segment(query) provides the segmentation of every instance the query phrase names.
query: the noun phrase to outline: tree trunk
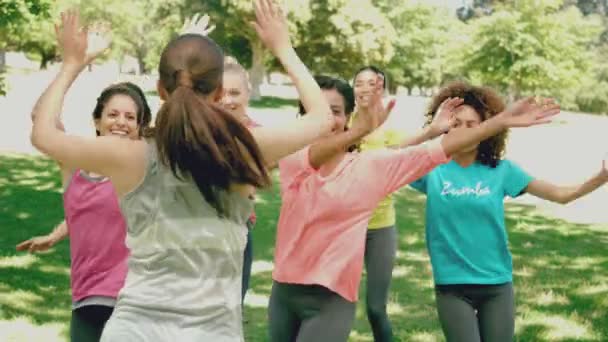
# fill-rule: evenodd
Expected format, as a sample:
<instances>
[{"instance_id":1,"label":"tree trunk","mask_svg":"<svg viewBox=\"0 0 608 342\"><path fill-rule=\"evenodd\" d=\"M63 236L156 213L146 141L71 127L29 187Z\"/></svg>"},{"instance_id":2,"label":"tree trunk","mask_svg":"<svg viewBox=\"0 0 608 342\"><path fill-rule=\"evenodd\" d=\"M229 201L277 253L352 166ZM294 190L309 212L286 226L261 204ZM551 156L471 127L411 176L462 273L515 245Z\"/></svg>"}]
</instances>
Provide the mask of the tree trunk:
<instances>
[{"instance_id":1,"label":"tree trunk","mask_svg":"<svg viewBox=\"0 0 608 342\"><path fill-rule=\"evenodd\" d=\"M249 73L252 88L251 95L251 100L259 100L261 97L260 86L263 81L265 73L264 56L264 49L262 43L259 39L255 38L254 42L251 42L252 54L252 66Z\"/></svg>"},{"instance_id":2,"label":"tree trunk","mask_svg":"<svg viewBox=\"0 0 608 342\"><path fill-rule=\"evenodd\" d=\"M2 73L5 71L6 61L6 51L2 49L0 49L0 73Z\"/></svg>"},{"instance_id":3,"label":"tree trunk","mask_svg":"<svg viewBox=\"0 0 608 342\"><path fill-rule=\"evenodd\" d=\"M41 54L40 70L44 70L47 69L48 63L53 60L54 56L50 56L46 54L42 53L44 54Z\"/></svg>"},{"instance_id":4,"label":"tree trunk","mask_svg":"<svg viewBox=\"0 0 608 342\"><path fill-rule=\"evenodd\" d=\"M408 96L411 96L412 95L412 91L413 91L412 87L407 87L406 90L407 88L407 92Z\"/></svg>"}]
</instances>

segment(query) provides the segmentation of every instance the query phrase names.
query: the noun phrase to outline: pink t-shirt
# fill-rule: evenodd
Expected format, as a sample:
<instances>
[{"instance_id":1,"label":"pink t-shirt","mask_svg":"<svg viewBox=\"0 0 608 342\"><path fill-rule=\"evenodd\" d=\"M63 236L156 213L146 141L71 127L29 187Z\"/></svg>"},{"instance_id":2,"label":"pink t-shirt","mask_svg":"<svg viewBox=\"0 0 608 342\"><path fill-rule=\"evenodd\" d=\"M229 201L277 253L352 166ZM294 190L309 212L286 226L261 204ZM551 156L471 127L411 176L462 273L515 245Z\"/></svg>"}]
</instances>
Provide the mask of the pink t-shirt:
<instances>
[{"instance_id":1,"label":"pink t-shirt","mask_svg":"<svg viewBox=\"0 0 608 342\"><path fill-rule=\"evenodd\" d=\"M309 147L283 159L279 162L282 204L278 225L273 280L284 283L324 286L352 302L357 302L358 289L362 273L367 224L379 202L389 194L426 174L436 166L449 161L437 140L429 145L395 150L386 149L347 154L343 160L330 175L324 177L309 165Z\"/></svg>"},{"instance_id":2,"label":"pink t-shirt","mask_svg":"<svg viewBox=\"0 0 608 342\"><path fill-rule=\"evenodd\" d=\"M71 260L71 284L73 301L77 302L91 296L102 296L116 298L120 289L123 287L127 272L127 260L129 251L125 244L126 232L126 223L123 217L114 188L109 179L95 180L76 171L64 193L64 205L65 217L69 232Z\"/></svg>"}]
</instances>

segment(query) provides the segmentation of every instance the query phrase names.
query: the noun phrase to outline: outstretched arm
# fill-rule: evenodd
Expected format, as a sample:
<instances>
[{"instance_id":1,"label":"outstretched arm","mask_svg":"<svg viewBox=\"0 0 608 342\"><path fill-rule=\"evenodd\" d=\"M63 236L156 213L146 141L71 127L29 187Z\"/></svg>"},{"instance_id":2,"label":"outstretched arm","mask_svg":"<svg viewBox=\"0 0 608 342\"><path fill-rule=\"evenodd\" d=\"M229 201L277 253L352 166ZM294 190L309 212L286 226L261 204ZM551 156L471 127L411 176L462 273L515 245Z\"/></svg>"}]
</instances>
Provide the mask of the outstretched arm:
<instances>
[{"instance_id":1,"label":"outstretched arm","mask_svg":"<svg viewBox=\"0 0 608 342\"><path fill-rule=\"evenodd\" d=\"M37 251L45 251L54 246L58 242L66 238L69 234L67 225L64 219L60 224L56 226L52 232L45 236L38 236L22 242L16 246L16 251L27 251L31 253Z\"/></svg>"},{"instance_id":2,"label":"outstretched arm","mask_svg":"<svg viewBox=\"0 0 608 342\"><path fill-rule=\"evenodd\" d=\"M259 37L279 60L287 72L296 87L307 114L297 119L291 120L282 125L269 127L260 127L252 130L253 135L261 149L267 165L275 164L278 160L303 148L322 136L328 134L334 126L335 122L329 106L316 82L291 45L286 19L280 8L269 0L255 0L254 4L257 20L253 25L257 32Z\"/></svg>"},{"instance_id":3,"label":"outstretched arm","mask_svg":"<svg viewBox=\"0 0 608 342\"><path fill-rule=\"evenodd\" d=\"M446 155L450 156L465 147L482 141L493 136L506 129L516 127L528 127L543 124L550 123L553 116L557 115L560 111L560 107L551 100L544 99L538 103L530 97L518 101L501 113L483 122L477 127L452 130L442 138L441 143Z\"/></svg>"},{"instance_id":4,"label":"outstretched arm","mask_svg":"<svg viewBox=\"0 0 608 342\"><path fill-rule=\"evenodd\" d=\"M608 165L606 160L603 160L602 170L578 185L568 186L561 186L545 181L536 179L529 183L525 191L530 194L546 200L562 204L566 204L578 199L594 191L608 182Z\"/></svg>"}]
</instances>

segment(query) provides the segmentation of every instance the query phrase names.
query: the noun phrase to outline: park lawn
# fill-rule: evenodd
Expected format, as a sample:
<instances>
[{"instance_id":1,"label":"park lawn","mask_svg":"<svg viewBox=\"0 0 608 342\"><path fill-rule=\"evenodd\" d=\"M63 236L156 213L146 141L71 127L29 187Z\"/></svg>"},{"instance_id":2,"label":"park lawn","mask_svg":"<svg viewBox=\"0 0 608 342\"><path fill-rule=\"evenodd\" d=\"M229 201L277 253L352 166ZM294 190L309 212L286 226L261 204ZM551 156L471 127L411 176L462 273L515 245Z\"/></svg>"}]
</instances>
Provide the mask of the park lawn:
<instances>
[{"instance_id":1,"label":"park lawn","mask_svg":"<svg viewBox=\"0 0 608 342\"><path fill-rule=\"evenodd\" d=\"M514 260L517 309L517 341L607 341L608 334L608 225L583 225L566 222L541 215L531 207L509 204L506 214ZM45 158L20 155L0 156L0 306L0 341L67 341L70 313L69 266L69 242L63 241L48 252L34 255L15 252L15 244L31 236L46 234L62 219L60 175L54 163ZM431 273L424 242L424 197L405 188L396 195L399 233L399 246L389 307L389 311L397 341L443 341L435 311ZM273 188L259 194L258 223L253 233L255 260L250 292L246 301L246 341L267 341L266 307L271 285L272 260L275 230L280 204L276 183ZM351 341L373 341L362 301L358 307L356 321L351 334ZM361 298L365 297L365 288L361 287Z\"/></svg>"}]
</instances>

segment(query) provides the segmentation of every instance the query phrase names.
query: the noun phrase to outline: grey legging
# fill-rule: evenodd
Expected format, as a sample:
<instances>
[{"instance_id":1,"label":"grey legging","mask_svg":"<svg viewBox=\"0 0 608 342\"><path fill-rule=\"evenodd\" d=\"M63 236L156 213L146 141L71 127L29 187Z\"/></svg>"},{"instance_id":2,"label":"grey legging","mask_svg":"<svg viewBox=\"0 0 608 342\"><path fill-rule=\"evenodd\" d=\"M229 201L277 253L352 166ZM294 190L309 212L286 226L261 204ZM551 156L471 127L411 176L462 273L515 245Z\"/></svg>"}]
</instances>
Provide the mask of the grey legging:
<instances>
[{"instance_id":1,"label":"grey legging","mask_svg":"<svg viewBox=\"0 0 608 342\"><path fill-rule=\"evenodd\" d=\"M348 301L337 294L324 287L316 285L299 285L274 282L272 288L269 306L269 330L271 342L347 342L355 316L356 304Z\"/></svg>"},{"instance_id":2,"label":"grey legging","mask_svg":"<svg viewBox=\"0 0 608 342\"><path fill-rule=\"evenodd\" d=\"M512 283L496 285L436 285L436 297L438 314L444 334L448 342L512 342L514 338L514 296Z\"/></svg>"},{"instance_id":3,"label":"grey legging","mask_svg":"<svg viewBox=\"0 0 608 342\"><path fill-rule=\"evenodd\" d=\"M386 228L374 229L368 229L365 250L365 262L367 274L367 281L366 285L367 289L366 301L367 305L367 314L373 333L375 342L387 342L393 340L393 336L391 324L387 312L387 305L394 262L395 261L397 245L397 235L395 226L391 226Z\"/></svg>"}]
</instances>

